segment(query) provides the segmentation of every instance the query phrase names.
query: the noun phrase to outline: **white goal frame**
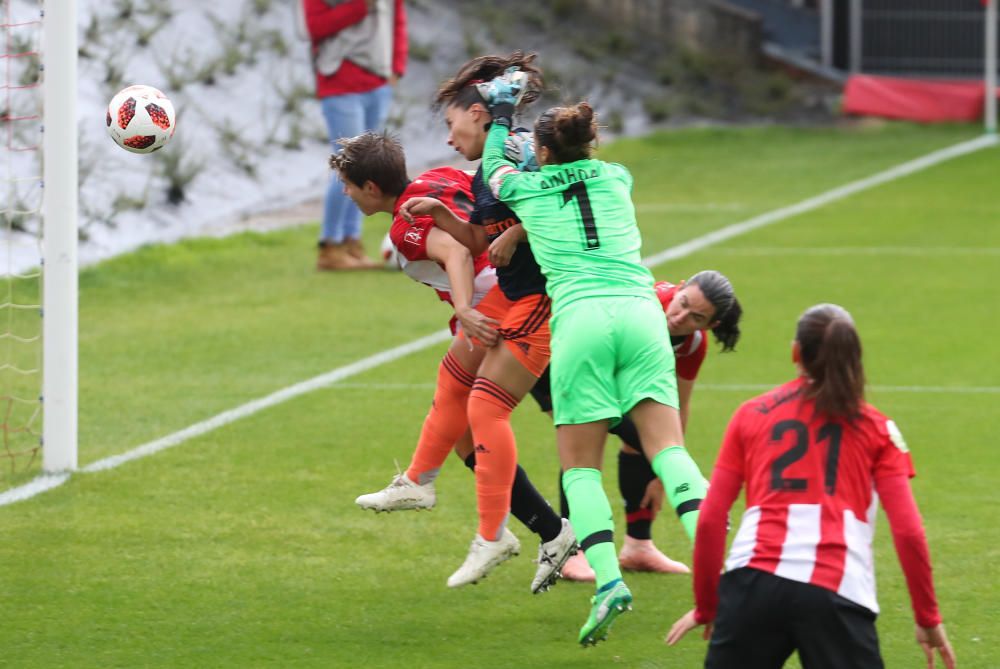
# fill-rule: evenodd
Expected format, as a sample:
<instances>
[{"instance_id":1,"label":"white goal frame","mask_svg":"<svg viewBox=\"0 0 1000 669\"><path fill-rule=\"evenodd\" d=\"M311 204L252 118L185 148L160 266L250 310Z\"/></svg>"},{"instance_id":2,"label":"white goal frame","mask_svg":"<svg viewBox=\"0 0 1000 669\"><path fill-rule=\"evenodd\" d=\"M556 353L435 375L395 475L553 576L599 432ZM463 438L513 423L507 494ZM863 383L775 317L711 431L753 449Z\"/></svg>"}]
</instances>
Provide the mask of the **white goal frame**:
<instances>
[{"instance_id":1,"label":"white goal frame","mask_svg":"<svg viewBox=\"0 0 1000 669\"><path fill-rule=\"evenodd\" d=\"M984 102L983 115L984 129L987 134L995 134L997 130L997 40L998 0L981 0L984 7L984 47L983 60ZM833 68L834 56L834 8L843 0L818 0L818 9L820 16L820 56L822 65ZM864 0L846 0L850 9L850 40L848 52L849 68L850 73L856 73L860 70L862 58L862 23L861 16Z\"/></svg>"},{"instance_id":2,"label":"white goal frame","mask_svg":"<svg viewBox=\"0 0 1000 669\"><path fill-rule=\"evenodd\" d=\"M71 471L78 467L77 429L78 425L78 141L77 116L77 15L76 0L49 0L44 3L43 30L43 192L42 197L43 229L42 255L43 367L42 394L43 418L42 441L42 468L47 473Z\"/></svg>"},{"instance_id":3,"label":"white goal frame","mask_svg":"<svg viewBox=\"0 0 1000 669\"><path fill-rule=\"evenodd\" d=\"M987 134L995 134L997 130L997 40L998 0L986 0L985 15L985 27L984 82L985 101L984 112L984 128Z\"/></svg>"}]
</instances>

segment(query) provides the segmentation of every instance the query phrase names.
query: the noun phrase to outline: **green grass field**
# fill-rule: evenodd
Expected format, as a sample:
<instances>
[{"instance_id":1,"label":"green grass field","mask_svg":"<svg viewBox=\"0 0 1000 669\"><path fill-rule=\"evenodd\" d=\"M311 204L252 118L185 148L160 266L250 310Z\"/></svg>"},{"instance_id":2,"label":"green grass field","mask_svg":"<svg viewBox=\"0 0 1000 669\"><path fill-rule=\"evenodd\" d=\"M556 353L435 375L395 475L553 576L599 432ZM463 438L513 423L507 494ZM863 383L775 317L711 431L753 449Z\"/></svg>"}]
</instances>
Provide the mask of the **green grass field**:
<instances>
[{"instance_id":1,"label":"green grass field","mask_svg":"<svg viewBox=\"0 0 1000 669\"><path fill-rule=\"evenodd\" d=\"M692 604L688 577L630 576L636 610L616 623L609 642L581 651L574 639L587 611L590 586L565 582L540 597L528 593L536 545L531 534L512 521L524 552L475 587L449 591L444 580L463 561L475 524L473 476L454 458L439 481L439 506L431 512L372 515L354 507L355 496L382 487L408 459L430 398L443 343L254 415L155 455L103 473L81 473L51 492L0 509L0 665L14 667L573 667L700 667L705 645L694 635L670 650L661 641L671 623ZM989 337L1000 328L1000 202L993 197L1000 162L994 149L981 151L704 250L654 270L658 278L676 280L712 266L732 278L745 309L744 338L735 354L710 353L694 396L688 447L708 472L728 417L741 401L792 376L788 349L797 315L810 304L833 300L852 310L863 338L872 401L901 425L920 475L913 481L930 539L939 599L962 668L1000 667L995 591L1000 578L1000 531L991 519L997 469L992 440L1000 395L1000 355ZM330 275L313 272L315 225L298 229L152 247L87 270L81 276L80 460L83 465L128 450L271 392L443 328L450 313L428 290L390 272ZM727 225L794 202L976 135L973 127L888 125L861 129L708 129L674 132L608 145L601 157L628 165L636 177L635 194L647 255ZM906 591L883 516L876 541L881 637L887 668L921 667ZM529 400L514 416L521 461L549 500L555 499L557 468L553 429ZM655 541L670 555L686 559L690 550L678 523L666 514L654 526ZM17 461L1 473L0 490L24 483L37 474L38 462ZM369 245L376 247L387 221L377 218L366 226ZM609 447L607 487L614 501L614 461Z\"/></svg>"}]
</instances>

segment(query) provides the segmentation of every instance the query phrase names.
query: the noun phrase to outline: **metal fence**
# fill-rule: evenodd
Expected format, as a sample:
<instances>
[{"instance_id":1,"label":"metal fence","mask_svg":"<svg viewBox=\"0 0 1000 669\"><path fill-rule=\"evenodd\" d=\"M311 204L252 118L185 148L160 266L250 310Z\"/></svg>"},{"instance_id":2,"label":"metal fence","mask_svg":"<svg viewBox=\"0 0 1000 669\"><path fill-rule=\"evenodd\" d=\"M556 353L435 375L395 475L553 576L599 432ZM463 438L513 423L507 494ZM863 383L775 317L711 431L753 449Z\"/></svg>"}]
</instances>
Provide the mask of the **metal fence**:
<instances>
[{"instance_id":1,"label":"metal fence","mask_svg":"<svg viewBox=\"0 0 1000 669\"><path fill-rule=\"evenodd\" d=\"M949 78L982 78L984 65L984 9L980 0L821 0L824 40L824 59L829 65L854 72Z\"/></svg>"}]
</instances>

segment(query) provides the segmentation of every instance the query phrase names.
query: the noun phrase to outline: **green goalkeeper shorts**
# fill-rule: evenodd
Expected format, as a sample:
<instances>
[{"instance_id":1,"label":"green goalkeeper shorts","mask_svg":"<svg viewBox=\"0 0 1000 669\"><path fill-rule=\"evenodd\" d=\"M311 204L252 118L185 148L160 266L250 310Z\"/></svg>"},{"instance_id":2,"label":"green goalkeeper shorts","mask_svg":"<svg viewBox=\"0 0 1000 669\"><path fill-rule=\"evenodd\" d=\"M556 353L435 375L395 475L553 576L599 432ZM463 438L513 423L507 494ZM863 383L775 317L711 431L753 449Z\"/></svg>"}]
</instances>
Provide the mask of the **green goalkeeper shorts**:
<instances>
[{"instance_id":1,"label":"green goalkeeper shorts","mask_svg":"<svg viewBox=\"0 0 1000 669\"><path fill-rule=\"evenodd\" d=\"M664 312L659 302L651 297L583 298L570 303L552 318L552 356L550 370L555 425L579 424L609 419L615 426L624 414L642 400L651 399L674 408L679 407L673 351L670 342Z\"/></svg>"}]
</instances>

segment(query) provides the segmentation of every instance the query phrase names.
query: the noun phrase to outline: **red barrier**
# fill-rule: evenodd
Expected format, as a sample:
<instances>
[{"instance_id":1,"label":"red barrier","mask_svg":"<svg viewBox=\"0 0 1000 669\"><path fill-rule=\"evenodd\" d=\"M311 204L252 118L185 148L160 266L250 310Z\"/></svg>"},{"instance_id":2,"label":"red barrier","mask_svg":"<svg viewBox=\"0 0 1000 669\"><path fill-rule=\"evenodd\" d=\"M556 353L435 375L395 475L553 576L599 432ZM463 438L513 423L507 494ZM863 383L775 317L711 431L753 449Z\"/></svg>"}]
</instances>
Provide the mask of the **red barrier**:
<instances>
[{"instance_id":1,"label":"red barrier","mask_svg":"<svg viewBox=\"0 0 1000 669\"><path fill-rule=\"evenodd\" d=\"M845 89L843 111L848 114L867 115L924 122L974 121L982 118L984 102L984 86L982 82L968 81L931 81L867 75L854 75L849 78Z\"/></svg>"}]
</instances>

